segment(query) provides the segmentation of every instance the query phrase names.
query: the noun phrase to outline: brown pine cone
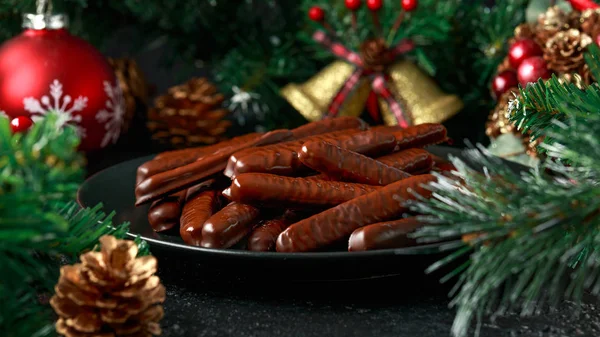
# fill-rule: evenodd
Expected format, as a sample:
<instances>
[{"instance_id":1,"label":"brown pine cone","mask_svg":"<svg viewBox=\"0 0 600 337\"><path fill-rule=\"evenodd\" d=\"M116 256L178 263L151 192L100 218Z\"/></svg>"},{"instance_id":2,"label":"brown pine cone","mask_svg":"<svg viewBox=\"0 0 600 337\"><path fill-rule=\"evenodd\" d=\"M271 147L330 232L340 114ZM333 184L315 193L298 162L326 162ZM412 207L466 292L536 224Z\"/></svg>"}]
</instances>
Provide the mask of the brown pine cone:
<instances>
[{"instance_id":1,"label":"brown pine cone","mask_svg":"<svg viewBox=\"0 0 600 337\"><path fill-rule=\"evenodd\" d=\"M589 9L584 11L581 15L581 31L588 35L593 39L596 39L600 33L600 9Z\"/></svg>"},{"instance_id":2,"label":"brown pine cone","mask_svg":"<svg viewBox=\"0 0 600 337\"><path fill-rule=\"evenodd\" d=\"M118 81L123 93L123 95L125 102L125 113L123 117L122 131L120 132L124 133L128 130L133 119L138 105L146 106L148 97L148 86L141 70L133 59L125 58L109 58L108 61L114 70Z\"/></svg>"},{"instance_id":3,"label":"brown pine cone","mask_svg":"<svg viewBox=\"0 0 600 337\"><path fill-rule=\"evenodd\" d=\"M500 64L497 69L496 74L499 74L506 70L514 70L511 65L508 56L506 56Z\"/></svg>"},{"instance_id":4,"label":"brown pine cone","mask_svg":"<svg viewBox=\"0 0 600 337\"><path fill-rule=\"evenodd\" d=\"M367 40L361 45L360 50L362 59L365 65L365 68L380 72L384 70L387 66L393 63L394 59L392 54L386 44L384 39L378 38L380 39L371 39Z\"/></svg>"},{"instance_id":5,"label":"brown pine cone","mask_svg":"<svg viewBox=\"0 0 600 337\"><path fill-rule=\"evenodd\" d=\"M547 41L544 51L544 58L548 65L549 69L560 74L569 73L577 73L582 70L585 63L584 56L585 48L593 41L588 35L575 29L559 32Z\"/></svg>"},{"instance_id":6,"label":"brown pine cone","mask_svg":"<svg viewBox=\"0 0 600 337\"><path fill-rule=\"evenodd\" d=\"M509 102L514 99L518 93L518 88L511 88L500 97L494 109L489 116L486 125L486 135L493 139L503 134L515 132L515 126L509 121L508 112Z\"/></svg>"},{"instance_id":7,"label":"brown pine cone","mask_svg":"<svg viewBox=\"0 0 600 337\"><path fill-rule=\"evenodd\" d=\"M55 288L56 293L49 302L59 317L56 326L57 333L67 337L148 337L160 335L161 331L159 323L163 316L162 304L165 299L165 289L157 276L153 276L157 269L156 259L151 256L137 257L138 249L134 242L126 240L118 240L112 236L103 236L100 240L101 252L88 252L81 256L81 263L62 267L59 280Z\"/></svg>"},{"instance_id":8,"label":"brown pine cone","mask_svg":"<svg viewBox=\"0 0 600 337\"><path fill-rule=\"evenodd\" d=\"M183 148L216 143L224 139L224 134L230 126L231 122L223 119L229 114L228 110L222 107L225 98L214 85L204 78L193 78L186 83L170 88L166 94L161 96L156 99L154 108L149 111L147 126L152 134L152 138L162 143L167 143L176 148Z\"/></svg>"},{"instance_id":9,"label":"brown pine cone","mask_svg":"<svg viewBox=\"0 0 600 337\"><path fill-rule=\"evenodd\" d=\"M546 44L549 39L559 32L565 30L569 29L569 15L562 10L558 6L554 6L549 8L546 12L538 17L536 30L535 31L535 37L536 41L542 46Z\"/></svg>"},{"instance_id":10,"label":"brown pine cone","mask_svg":"<svg viewBox=\"0 0 600 337\"><path fill-rule=\"evenodd\" d=\"M568 24L568 28L571 28L581 30L581 25L583 21L582 14L583 13L578 11L574 10L568 14L568 18L567 22Z\"/></svg>"}]
</instances>

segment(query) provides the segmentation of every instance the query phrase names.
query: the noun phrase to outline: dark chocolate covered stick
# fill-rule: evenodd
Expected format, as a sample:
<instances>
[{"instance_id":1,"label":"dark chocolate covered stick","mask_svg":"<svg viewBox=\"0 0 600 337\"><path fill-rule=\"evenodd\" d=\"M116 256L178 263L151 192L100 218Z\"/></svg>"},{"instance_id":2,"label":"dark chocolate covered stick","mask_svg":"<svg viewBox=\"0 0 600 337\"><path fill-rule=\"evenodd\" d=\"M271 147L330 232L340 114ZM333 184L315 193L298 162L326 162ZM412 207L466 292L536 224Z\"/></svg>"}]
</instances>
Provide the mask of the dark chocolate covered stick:
<instances>
[{"instance_id":1,"label":"dark chocolate covered stick","mask_svg":"<svg viewBox=\"0 0 600 337\"><path fill-rule=\"evenodd\" d=\"M238 151L249 147L279 142L282 139L287 139L290 135L289 130L275 130L251 141L245 142L236 142L230 146L220 148L213 153L193 162L189 164L156 174L147 178L138 184L135 190L136 198L136 206L158 199L164 196L181 190L203 181L207 178L219 173L225 168L229 156ZM166 158L165 161L173 160L173 158Z\"/></svg>"},{"instance_id":2,"label":"dark chocolate covered stick","mask_svg":"<svg viewBox=\"0 0 600 337\"><path fill-rule=\"evenodd\" d=\"M283 232L287 227L293 223L293 220L285 216L280 216L273 219L261 221L257 227L251 232L248 238L248 250L253 251L262 251L262 252L275 250L275 246L277 238L281 232Z\"/></svg>"},{"instance_id":3,"label":"dark chocolate covered stick","mask_svg":"<svg viewBox=\"0 0 600 337\"><path fill-rule=\"evenodd\" d=\"M372 250L407 247L417 245L416 240L408 237L408 234L423 226L422 222L419 221L414 217L404 219L373 224L362 227L354 231L350 237L348 247L348 251L361 251Z\"/></svg>"},{"instance_id":4,"label":"dark chocolate covered stick","mask_svg":"<svg viewBox=\"0 0 600 337\"><path fill-rule=\"evenodd\" d=\"M207 248L229 248L237 243L250 233L260 213L259 209L250 205L232 202L221 210L213 215L203 224L201 246Z\"/></svg>"},{"instance_id":5,"label":"dark chocolate covered stick","mask_svg":"<svg viewBox=\"0 0 600 337\"><path fill-rule=\"evenodd\" d=\"M358 153L336 146L324 141L319 142L309 142L305 143L299 155L300 162L313 169L331 176L339 177L345 181L350 181L363 184L384 186L396 181L410 177L410 174Z\"/></svg>"},{"instance_id":6,"label":"dark chocolate covered stick","mask_svg":"<svg viewBox=\"0 0 600 337\"><path fill-rule=\"evenodd\" d=\"M278 238L276 248L277 252L300 252L313 251L330 245L350 235L357 229L367 225L397 218L403 214L407 209L403 202L416 198L413 192L429 198L431 192L421 186L437 179L431 175L420 175L411 177L391 184L375 191L344 203L296 223L287 228Z\"/></svg>"},{"instance_id":7,"label":"dark chocolate covered stick","mask_svg":"<svg viewBox=\"0 0 600 337\"><path fill-rule=\"evenodd\" d=\"M441 143L447 140L447 130L442 124L426 123L414 126L401 130L390 132L396 137L397 143L396 151L412 148L420 148Z\"/></svg>"},{"instance_id":8,"label":"dark chocolate covered stick","mask_svg":"<svg viewBox=\"0 0 600 337\"><path fill-rule=\"evenodd\" d=\"M180 221L180 235L184 242L190 245L200 246L202 238L202 225L214 214L219 202L219 193L215 190L201 190L188 196L188 200L183 208Z\"/></svg>"},{"instance_id":9,"label":"dark chocolate covered stick","mask_svg":"<svg viewBox=\"0 0 600 337\"><path fill-rule=\"evenodd\" d=\"M166 231L178 225L186 192L185 190L179 192L160 200L155 201L150 208L148 212L148 220L154 231L159 232Z\"/></svg>"},{"instance_id":10,"label":"dark chocolate covered stick","mask_svg":"<svg viewBox=\"0 0 600 337\"><path fill-rule=\"evenodd\" d=\"M199 147L188 149L165 152L158 155L153 159L139 166L137 170L137 177L136 185L149 177L159 173L167 171L193 162L204 156L212 154L219 150L224 151L233 146L253 141L262 136L262 134L254 133L234 138L220 143L204 147Z\"/></svg>"},{"instance_id":11,"label":"dark chocolate covered stick","mask_svg":"<svg viewBox=\"0 0 600 337\"><path fill-rule=\"evenodd\" d=\"M376 190L381 187L352 183L288 177L268 174L254 173L248 173L237 176L232 182L231 186L223 191L223 195L231 200L243 203L256 204L296 206L334 206Z\"/></svg>"},{"instance_id":12,"label":"dark chocolate covered stick","mask_svg":"<svg viewBox=\"0 0 600 337\"><path fill-rule=\"evenodd\" d=\"M392 133L380 133L368 130L359 132L352 130L345 130L309 137L302 140L274 145L258 149L254 149L244 156L240 156L234 164L230 161L224 174L232 178L241 173L266 173L289 176L296 175L306 168L299 160L298 155L304 143L311 141L326 141L344 148L364 154L369 155L379 155L391 152L396 147L396 139Z\"/></svg>"},{"instance_id":13,"label":"dark chocolate covered stick","mask_svg":"<svg viewBox=\"0 0 600 337\"><path fill-rule=\"evenodd\" d=\"M357 117L344 116L335 118L325 119L320 121L309 123L294 129L292 131L296 139L299 139L307 137L326 133L336 131L348 129L354 129L365 130L369 128L367 123Z\"/></svg>"},{"instance_id":14,"label":"dark chocolate covered stick","mask_svg":"<svg viewBox=\"0 0 600 337\"><path fill-rule=\"evenodd\" d=\"M393 153L382 157L378 157L377 160L385 164L412 174L420 172L429 172L433 166L433 162L432 155L426 150L417 148L413 148Z\"/></svg>"}]
</instances>

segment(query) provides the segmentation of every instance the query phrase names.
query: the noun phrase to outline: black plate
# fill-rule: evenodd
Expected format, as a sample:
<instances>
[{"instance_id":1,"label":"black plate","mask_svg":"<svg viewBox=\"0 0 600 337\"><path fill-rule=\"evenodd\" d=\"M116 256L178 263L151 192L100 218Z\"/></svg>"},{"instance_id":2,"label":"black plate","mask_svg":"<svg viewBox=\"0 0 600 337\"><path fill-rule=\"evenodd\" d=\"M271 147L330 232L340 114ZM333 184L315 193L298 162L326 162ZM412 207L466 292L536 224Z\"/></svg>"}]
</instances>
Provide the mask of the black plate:
<instances>
[{"instance_id":1,"label":"black plate","mask_svg":"<svg viewBox=\"0 0 600 337\"><path fill-rule=\"evenodd\" d=\"M199 265L208 265L216 274L229 272L235 270L236 275L243 273L248 277L276 276L280 278L290 278L296 280L343 280L398 275L417 268L421 269L440 257L440 244L416 247L362 252L330 252L296 253L254 252L239 250L224 250L200 248L186 245L178 235L158 234L152 230L147 220L147 212L149 205L135 207L134 185L137 167L154 156L148 156L135 159L115 165L92 176L83 183L78 192L78 202L83 207L92 207L102 202L107 213L114 210L116 214L114 219L115 223L131 222L130 235L134 237L139 235L149 243L154 255L172 256L180 260L186 260ZM446 147L432 147L427 150L446 159L449 155L464 157L459 150Z\"/></svg>"}]
</instances>

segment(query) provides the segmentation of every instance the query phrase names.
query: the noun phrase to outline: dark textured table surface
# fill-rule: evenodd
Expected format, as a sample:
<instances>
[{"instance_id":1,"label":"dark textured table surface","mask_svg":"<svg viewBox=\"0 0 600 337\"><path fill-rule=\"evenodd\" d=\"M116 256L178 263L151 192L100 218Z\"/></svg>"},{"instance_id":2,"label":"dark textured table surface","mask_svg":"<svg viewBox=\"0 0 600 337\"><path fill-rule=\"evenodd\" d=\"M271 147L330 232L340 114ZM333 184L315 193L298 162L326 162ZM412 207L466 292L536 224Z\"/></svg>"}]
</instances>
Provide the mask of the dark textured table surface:
<instances>
[{"instance_id":1,"label":"dark textured table surface","mask_svg":"<svg viewBox=\"0 0 600 337\"><path fill-rule=\"evenodd\" d=\"M227 275L215 276L212 268L199 266L192 261L182 261L177 257L154 251L159 260L159 274L167 288L163 337L187 336L260 337L325 337L438 337L449 336L455 311L448 308L448 289L437 282L438 277L426 277L419 269L396 277L363 281L300 283L280 280L275 277L248 280L242 277L250 275L252 271L232 271ZM517 314L499 319L493 324L486 320L480 336L501 337L547 337L600 336L600 302L590 298L578 318L570 318L575 309L571 303L564 303L560 308L530 318L520 318ZM116 163L155 152L143 134L134 132L123 139L116 148L88 155L88 173L92 174Z\"/></svg>"}]
</instances>

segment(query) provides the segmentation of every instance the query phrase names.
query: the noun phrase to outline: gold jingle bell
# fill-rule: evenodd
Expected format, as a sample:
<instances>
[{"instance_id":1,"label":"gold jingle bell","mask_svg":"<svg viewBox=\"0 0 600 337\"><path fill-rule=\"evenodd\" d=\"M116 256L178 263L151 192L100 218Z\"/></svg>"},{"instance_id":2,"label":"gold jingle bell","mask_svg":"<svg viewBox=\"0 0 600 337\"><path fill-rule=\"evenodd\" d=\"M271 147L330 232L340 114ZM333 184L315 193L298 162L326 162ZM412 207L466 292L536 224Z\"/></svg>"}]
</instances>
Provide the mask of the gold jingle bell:
<instances>
[{"instance_id":1,"label":"gold jingle bell","mask_svg":"<svg viewBox=\"0 0 600 337\"><path fill-rule=\"evenodd\" d=\"M426 123L442 123L458 113L464 106L458 96L445 94L430 76L423 72L419 67L409 60L403 59L389 66L385 73L389 75L388 86L402 107L409 125L414 125ZM290 83L281 90L282 96L309 121L315 121L320 120L327 115L329 105L355 69L353 65L343 61L335 61L303 84ZM372 89L370 77L364 76L360 80L355 89L343 103L338 116L358 116L364 111L366 102ZM387 103L384 99L378 98L381 114L386 125L397 125L398 121L389 108Z\"/></svg>"}]
</instances>

